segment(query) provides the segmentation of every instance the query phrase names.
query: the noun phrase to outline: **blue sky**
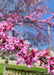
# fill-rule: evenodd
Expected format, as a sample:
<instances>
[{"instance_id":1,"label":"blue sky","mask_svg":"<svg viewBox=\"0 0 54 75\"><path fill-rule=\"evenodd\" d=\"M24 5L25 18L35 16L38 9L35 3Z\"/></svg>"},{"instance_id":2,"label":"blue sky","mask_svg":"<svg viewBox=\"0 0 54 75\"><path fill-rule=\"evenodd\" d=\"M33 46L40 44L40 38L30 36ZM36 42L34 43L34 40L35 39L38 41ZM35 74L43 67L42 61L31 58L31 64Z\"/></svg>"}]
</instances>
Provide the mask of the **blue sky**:
<instances>
[{"instance_id":1,"label":"blue sky","mask_svg":"<svg viewBox=\"0 0 54 75\"><path fill-rule=\"evenodd\" d=\"M25 32L25 29L26 31L32 31L33 30L34 33L36 33L36 31L31 28L28 28L26 26L23 26L22 28L17 27L19 28L15 27L15 30L20 32L20 34L22 33ZM49 2L48 3L49 10L52 10L54 12L54 0L48 0ZM48 13L43 16L42 19L47 19L48 17L52 16L52 14L51 13ZM51 28L52 31L51 31L51 37L53 37L54 38L54 35L53 34L54 34L54 32L53 31L54 29L53 28ZM47 46L42 46L42 47L40 47L41 49L47 48L48 47L48 45ZM54 41L51 41L51 44L54 45ZM15 2L17 2L15 1ZM22 36L20 35L20 36ZM16 28L17 28L17 29Z\"/></svg>"},{"instance_id":2,"label":"blue sky","mask_svg":"<svg viewBox=\"0 0 54 75\"><path fill-rule=\"evenodd\" d=\"M49 7L49 10L52 10L54 12L54 0L51 0L49 1L48 6ZM43 16L42 19L47 19L48 17L52 16L52 14L51 13L48 13ZM53 36L54 36L53 34L54 34L54 32L53 32L54 29L52 27L51 30L53 30L51 31L51 37L53 37L54 38ZM48 46L42 46L42 47L40 47L42 50L43 48L47 48ZM27 29L24 27L21 29L24 31ZM54 41L51 41L52 46L54 44ZM36 31L34 31L34 34ZM53 36L52 36L53 35Z\"/></svg>"}]
</instances>

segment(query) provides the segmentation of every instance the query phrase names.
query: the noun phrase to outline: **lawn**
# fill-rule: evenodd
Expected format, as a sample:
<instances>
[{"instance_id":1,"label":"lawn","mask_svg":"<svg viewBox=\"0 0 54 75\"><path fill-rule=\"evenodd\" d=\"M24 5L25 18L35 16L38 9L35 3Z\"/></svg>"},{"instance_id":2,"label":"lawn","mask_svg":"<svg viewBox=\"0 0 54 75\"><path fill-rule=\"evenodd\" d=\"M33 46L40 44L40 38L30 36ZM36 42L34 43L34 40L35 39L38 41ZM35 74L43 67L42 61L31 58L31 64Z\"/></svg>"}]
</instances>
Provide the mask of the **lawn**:
<instances>
[{"instance_id":1,"label":"lawn","mask_svg":"<svg viewBox=\"0 0 54 75\"><path fill-rule=\"evenodd\" d=\"M0 64L0 75L3 75L3 72L4 64Z\"/></svg>"},{"instance_id":2,"label":"lawn","mask_svg":"<svg viewBox=\"0 0 54 75\"><path fill-rule=\"evenodd\" d=\"M27 70L29 69L25 66L13 65L8 65L8 67L16 68L19 69L23 69ZM46 71L46 69L42 68L32 67L28 70L35 71L47 72ZM3 73L4 64L0 64L0 75L4 74Z\"/></svg>"},{"instance_id":3,"label":"lawn","mask_svg":"<svg viewBox=\"0 0 54 75\"><path fill-rule=\"evenodd\" d=\"M43 72L47 72L45 68L43 68L31 67L29 70L33 71L38 71ZM28 66L24 66L14 65L8 65L8 67L16 68L19 69L23 69L28 70L28 68L26 67Z\"/></svg>"}]
</instances>

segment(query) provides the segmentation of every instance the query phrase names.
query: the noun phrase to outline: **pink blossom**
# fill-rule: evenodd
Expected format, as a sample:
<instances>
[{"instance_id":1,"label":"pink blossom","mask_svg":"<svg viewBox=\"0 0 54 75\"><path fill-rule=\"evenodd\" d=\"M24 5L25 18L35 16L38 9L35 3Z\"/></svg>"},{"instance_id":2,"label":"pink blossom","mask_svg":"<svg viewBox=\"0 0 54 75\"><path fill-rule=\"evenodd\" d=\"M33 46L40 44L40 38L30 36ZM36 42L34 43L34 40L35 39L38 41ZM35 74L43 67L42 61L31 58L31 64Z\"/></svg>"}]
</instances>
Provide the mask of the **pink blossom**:
<instances>
[{"instance_id":1,"label":"pink blossom","mask_svg":"<svg viewBox=\"0 0 54 75\"><path fill-rule=\"evenodd\" d=\"M31 68L31 65L27 65L28 68Z\"/></svg>"},{"instance_id":2,"label":"pink blossom","mask_svg":"<svg viewBox=\"0 0 54 75\"><path fill-rule=\"evenodd\" d=\"M22 62L23 58L22 57L18 57L17 60L17 64L23 63Z\"/></svg>"},{"instance_id":3,"label":"pink blossom","mask_svg":"<svg viewBox=\"0 0 54 75\"><path fill-rule=\"evenodd\" d=\"M52 75L54 75L54 69L52 70L51 71Z\"/></svg>"}]
</instances>

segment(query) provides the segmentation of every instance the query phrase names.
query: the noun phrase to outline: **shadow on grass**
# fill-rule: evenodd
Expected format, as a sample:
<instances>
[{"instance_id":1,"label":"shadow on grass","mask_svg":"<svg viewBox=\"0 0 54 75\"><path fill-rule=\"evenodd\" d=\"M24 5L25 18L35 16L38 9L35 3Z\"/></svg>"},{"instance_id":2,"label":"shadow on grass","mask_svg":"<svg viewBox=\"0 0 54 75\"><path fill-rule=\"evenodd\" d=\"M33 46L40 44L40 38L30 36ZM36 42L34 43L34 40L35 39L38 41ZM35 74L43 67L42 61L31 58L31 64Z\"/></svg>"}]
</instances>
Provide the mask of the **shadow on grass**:
<instances>
[{"instance_id":1,"label":"shadow on grass","mask_svg":"<svg viewBox=\"0 0 54 75\"><path fill-rule=\"evenodd\" d=\"M3 73L0 73L0 75L3 75Z\"/></svg>"}]
</instances>

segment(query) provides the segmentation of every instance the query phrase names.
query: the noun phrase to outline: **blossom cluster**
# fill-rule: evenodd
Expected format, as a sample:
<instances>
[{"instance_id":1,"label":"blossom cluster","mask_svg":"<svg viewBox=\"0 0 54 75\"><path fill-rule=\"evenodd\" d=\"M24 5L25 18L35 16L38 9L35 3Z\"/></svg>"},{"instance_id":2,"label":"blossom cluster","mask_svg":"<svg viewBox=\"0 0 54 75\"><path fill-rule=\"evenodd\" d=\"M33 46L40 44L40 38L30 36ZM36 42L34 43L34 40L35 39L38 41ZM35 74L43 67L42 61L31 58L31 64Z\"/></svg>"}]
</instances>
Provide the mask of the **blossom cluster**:
<instances>
[{"instance_id":1,"label":"blossom cluster","mask_svg":"<svg viewBox=\"0 0 54 75\"><path fill-rule=\"evenodd\" d=\"M40 63L39 66L42 66L42 63L47 70L47 72L48 74L51 70L52 75L54 75L54 57L50 57L49 52L48 50L43 50L41 51L37 49L35 50L31 49L33 50L29 50L28 52L28 49L25 53L23 50L20 54L19 52L15 55L18 56L17 61L18 61L17 64L20 64L23 60L25 64L26 63L28 68L30 68L32 64L37 63L41 62Z\"/></svg>"},{"instance_id":2,"label":"blossom cluster","mask_svg":"<svg viewBox=\"0 0 54 75\"><path fill-rule=\"evenodd\" d=\"M16 24L21 25L22 24L22 20L21 16L18 15L18 13L8 13L10 14L6 14L0 15L0 21L3 22L1 21L6 21L9 25L14 26Z\"/></svg>"},{"instance_id":3,"label":"blossom cluster","mask_svg":"<svg viewBox=\"0 0 54 75\"><path fill-rule=\"evenodd\" d=\"M32 64L40 62L40 67L43 63L44 65L44 66L47 70L48 74L51 70L52 75L53 74L54 75L54 57L50 57L48 50L43 50L41 51L37 49L35 50L31 49L33 50L28 50L28 46L29 47L27 42L23 40L20 40L15 37L11 37L8 33L8 31L12 31L14 28L15 23L16 23L20 22L18 21L21 20L20 24L22 21L16 13L14 14L9 14L9 16L6 15L6 21L1 21L0 24L0 49L3 53L4 50L6 50L10 51L11 54L13 51L16 51L16 54L15 54L17 57L17 64L20 64L22 61L27 64L28 68L30 68ZM45 20L42 20L42 22L45 22ZM47 23L48 23L48 22L47 21Z\"/></svg>"}]
</instances>

